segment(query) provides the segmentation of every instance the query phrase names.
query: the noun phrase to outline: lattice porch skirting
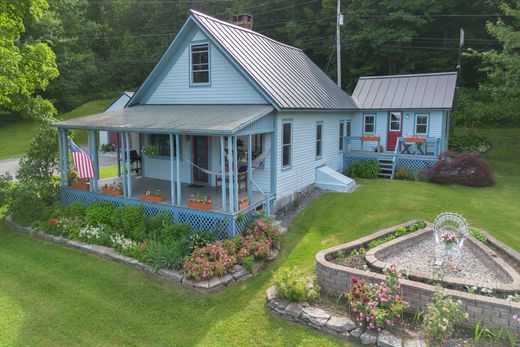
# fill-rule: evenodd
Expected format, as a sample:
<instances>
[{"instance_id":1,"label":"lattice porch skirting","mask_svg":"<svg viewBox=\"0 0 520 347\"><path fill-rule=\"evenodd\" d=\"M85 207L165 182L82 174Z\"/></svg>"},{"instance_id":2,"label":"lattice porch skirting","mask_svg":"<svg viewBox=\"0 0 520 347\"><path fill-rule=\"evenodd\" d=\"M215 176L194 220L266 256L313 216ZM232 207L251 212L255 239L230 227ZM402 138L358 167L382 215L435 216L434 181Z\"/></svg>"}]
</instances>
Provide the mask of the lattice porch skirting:
<instances>
[{"instance_id":1,"label":"lattice porch skirting","mask_svg":"<svg viewBox=\"0 0 520 347\"><path fill-rule=\"evenodd\" d=\"M165 213L171 216L174 223L186 223L191 225L194 229L201 230L210 230L215 232L218 239L224 239L232 237L245 229L248 225L256 220L262 214L256 210L260 207L264 210L266 209L265 202L261 202L253 204L243 211L233 214L228 214L220 212L198 210L185 207L167 205L158 203L144 202L139 200L113 196L92 192L82 191L66 187L61 187L60 193L61 197L61 203L65 206L75 202L79 202L86 205L101 202L105 202L113 204L117 206L126 205L143 205L147 217L155 216L160 213ZM269 201L270 207L272 208L275 196L272 196Z\"/></svg>"}]
</instances>

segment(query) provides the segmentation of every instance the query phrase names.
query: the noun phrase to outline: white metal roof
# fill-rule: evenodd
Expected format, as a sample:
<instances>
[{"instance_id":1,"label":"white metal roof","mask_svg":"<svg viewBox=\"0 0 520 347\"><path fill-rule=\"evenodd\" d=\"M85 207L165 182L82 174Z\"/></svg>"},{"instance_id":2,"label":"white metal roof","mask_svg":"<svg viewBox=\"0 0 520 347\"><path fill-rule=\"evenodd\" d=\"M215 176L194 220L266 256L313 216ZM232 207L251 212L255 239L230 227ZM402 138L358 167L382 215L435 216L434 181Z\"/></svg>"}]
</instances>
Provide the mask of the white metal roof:
<instances>
[{"instance_id":1,"label":"white metal roof","mask_svg":"<svg viewBox=\"0 0 520 347\"><path fill-rule=\"evenodd\" d=\"M113 131L134 131L154 133L216 134L232 134L240 130L272 112L274 107L268 105L139 105L121 109L78 118L61 121L56 123L57 127L72 129L106 130Z\"/></svg>"},{"instance_id":2,"label":"white metal roof","mask_svg":"<svg viewBox=\"0 0 520 347\"><path fill-rule=\"evenodd\" d=\"M191 9L192 17L234 60L281 109L357 109L354 100L339 87L317 66L312 62L302 50L279 42L251 30L222 21Z\"/></svg>"},{"instance_id":3,"label":"white metal roof","mask_svg":"<svg viewBox=\"0 0 520 347\"><path fill-rule=\"evenodd\" d=\"M353 93L353 97L358 106L363 109L452 109L455 96L457 72L445 72L440 73L401 75L382 76L360 77Z\"/></svg>"}]
</instances>

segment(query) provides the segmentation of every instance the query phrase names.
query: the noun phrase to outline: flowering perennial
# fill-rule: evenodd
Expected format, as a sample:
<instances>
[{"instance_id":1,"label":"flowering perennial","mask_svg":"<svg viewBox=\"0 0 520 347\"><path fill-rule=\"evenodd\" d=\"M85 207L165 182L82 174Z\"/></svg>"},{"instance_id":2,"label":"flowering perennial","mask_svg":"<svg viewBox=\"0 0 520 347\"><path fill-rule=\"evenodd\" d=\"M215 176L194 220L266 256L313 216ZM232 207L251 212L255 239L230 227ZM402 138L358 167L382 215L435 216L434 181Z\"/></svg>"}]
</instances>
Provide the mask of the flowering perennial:
<instances>
[{"instance_id":1,"label":"flowering perennial","mask_svg":"<svg viewBox=\"0 0 520 347\"><path fill-rule=\"evenodd\" d=\"M366 326L370 329L376 329L379 331L384 328L395 324L395 320L400 317L405 308L400 288L401 286L399 282L401 275L397 270L394 264L390 268L385 270L386 279L378 285L368 283L362 279L352 278L352 288L346 294L350 307L356 318L356 323L361 326Z\"/></svg>"},{"instance_id":2,"label":"flowering perennial","mask_svg":"<svg viewBox=\"0 0 520 347\"><path fill-rule=\"evenodd\" d=\"M447 233L442 236L442 242L449 244L452 243L456 243L457 241L455 235L451 233Z\"/></svg>"},{"instance_id":3,"label":"flowering perennial","mask_svg":"<svg viewBox=\"0 0 520 347\"><path fill-rule=\"evenodd\" d=\"M84 241L86 242L93 243L102 239L103 237L104 227L103 225L95 226L87 225L79 230L79 238Z\"/></svg>"},{"instance_id":4,"label":"flowering perennial","mask_svg":"<svg viewBox=\"0 0 520 347\"><path fill-rule=\"evenodd\" d=\"M136 242L124 237L123 235L115 233L115 234L110 235L110 240L112 244L116 249L124 251L125 250L129 250L136 247L137 243Z\"/></svg>"},{"instance_id":5,"label":"flowering perennial","mask_svg":"<svg viewBox=\"0 0 520 347\"><path fill-rule=\"evenodd\" d=\"M217 241L202 247L194 250L191 256L187 258L183 264L182 269L187 276L196 280L204 280L209 279L215 276L223 276L237 263L237 259L233 254L232 256L223 241Z\"/></svg>"}]
</instances>

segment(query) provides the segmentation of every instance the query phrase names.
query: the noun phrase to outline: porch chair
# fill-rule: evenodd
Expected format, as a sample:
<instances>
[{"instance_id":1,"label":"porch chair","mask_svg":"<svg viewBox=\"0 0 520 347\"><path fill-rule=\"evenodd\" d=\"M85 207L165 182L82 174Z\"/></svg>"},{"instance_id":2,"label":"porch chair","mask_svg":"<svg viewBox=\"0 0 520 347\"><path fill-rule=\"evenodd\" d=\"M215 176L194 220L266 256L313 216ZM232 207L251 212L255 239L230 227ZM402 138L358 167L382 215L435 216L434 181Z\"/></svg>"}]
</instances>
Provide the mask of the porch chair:
<instances>
[{"instance_id":1,"label":"porch chair","mask_svg":"<svg viewBox=\"0 0 520 347\"><path fill-rule=\"evenodd\" d=\"M248 177L247 166L243 165L239 167L238 172L238 192L247 191L248 187ZM222 185L222 174L217 174L216 177L216 190L217 192ZM229 177L226 173L225 177L226 183L229 184Z\"/></svg>"}]
</instances>

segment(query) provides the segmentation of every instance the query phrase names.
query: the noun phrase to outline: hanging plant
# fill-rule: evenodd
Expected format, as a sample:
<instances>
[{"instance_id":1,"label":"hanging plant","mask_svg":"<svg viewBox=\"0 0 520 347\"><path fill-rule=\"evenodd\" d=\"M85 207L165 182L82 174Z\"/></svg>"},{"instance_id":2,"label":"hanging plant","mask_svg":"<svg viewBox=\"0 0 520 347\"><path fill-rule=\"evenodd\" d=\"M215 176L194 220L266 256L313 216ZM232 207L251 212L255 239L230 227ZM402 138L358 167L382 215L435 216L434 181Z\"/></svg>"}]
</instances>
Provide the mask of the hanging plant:
<instances>
[{"instance_id":1,"label":"hanging plant","mask_svg":"<svg viewBox=\"0 0 520 347\"><path fill-rule=\"evenodd\" d=\"M158 152L156 148L150 145L146 145L142 150L142 154L148 157L157 156L158 154Z\"/></svg>"}]
</instances>

